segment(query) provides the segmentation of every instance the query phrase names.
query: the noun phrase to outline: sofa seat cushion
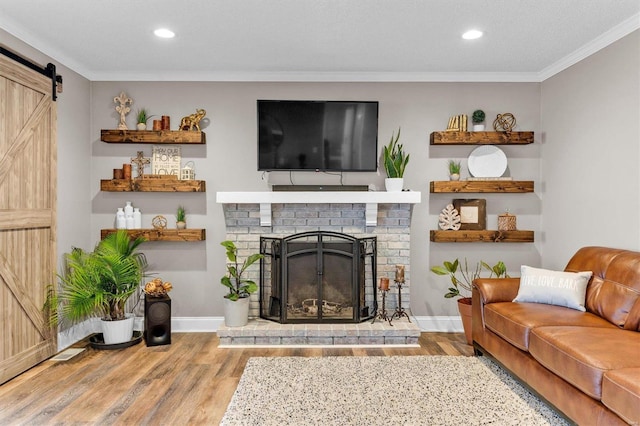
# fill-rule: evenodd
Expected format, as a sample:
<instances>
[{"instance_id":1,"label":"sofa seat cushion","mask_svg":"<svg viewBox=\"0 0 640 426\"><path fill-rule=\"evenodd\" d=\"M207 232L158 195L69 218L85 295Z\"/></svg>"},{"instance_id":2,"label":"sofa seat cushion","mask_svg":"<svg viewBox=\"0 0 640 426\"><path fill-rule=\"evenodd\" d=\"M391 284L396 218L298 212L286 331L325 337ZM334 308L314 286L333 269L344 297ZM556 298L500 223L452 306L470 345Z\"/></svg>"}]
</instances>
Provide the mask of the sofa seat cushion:
<instances>
[{"instance_id":1,"label":"sofa seat cushion","mask_svg":"<svg viewBox=\"0 0 640 426\"><path fill-rule=\"evenodd\" d=\"M558 306L534 303L517 303L507 302L486 304L484 308L485 324L487 328L521 350L528 351L529 345L529 336L532 329L543 326L578 326L610 328L618 330L613 324L593 314Z\"/></svg>"},{"instance_id":2,"label":"sofa seat cushion","mask_svg":"<svg viewBox=\"0 0 640 426\"><path fill-rule=\"evenodd\" d=\"M547 326L533 329L530 335L529 352L540 364L591 397L600 400L602 396L602 385L604 373L610 370L640 366L640 333L613 328L609 328L570 326Z\"/></svg>"},{"instance_id":3,"label":"sofa seat cushion","mask_svg":"<svg viewBox=\"0 0 640 426\"><path fill-rule=\"evenodd\" d=\"M615 370L607 371L604 375L602 387L602 402L611 410L617 414L630 424L640 424L640 368L626 368Z\"/></svg>"}]
</instances>

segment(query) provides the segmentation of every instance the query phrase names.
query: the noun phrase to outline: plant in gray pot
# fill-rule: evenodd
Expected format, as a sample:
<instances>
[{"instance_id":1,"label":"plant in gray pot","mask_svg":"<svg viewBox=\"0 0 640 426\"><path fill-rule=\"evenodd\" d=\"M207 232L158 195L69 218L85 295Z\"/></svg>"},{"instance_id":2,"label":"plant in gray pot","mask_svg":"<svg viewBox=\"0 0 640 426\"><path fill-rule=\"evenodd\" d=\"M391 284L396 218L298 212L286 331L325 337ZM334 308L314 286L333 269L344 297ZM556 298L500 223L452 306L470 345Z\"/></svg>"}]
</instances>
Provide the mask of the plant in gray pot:
<instances>
[{"instance_id":1,"label":"plant in gray pot","mask_svg":"<svg viewBox=\"0 0 640 426\"><path fill-rule=\"evenodd\" d=\"M134 314L126 312L125 307L127 302L138 290L148 265L145 255L136 249L146 240L142 237L132 239L126 230L119 230L108 235L96 245L92 253L76 247L64 256L66 265L64 274L58 275L59 281L58 285L50 285L44 308L49 317L50 324L55 327L59 324L74 324L93 317L101 317L104 344L109 345L123 343L131 340L133 336Z\"/></svg>"},{"instance_id":2,"label":"plant in gray pot","mask_svg":"<svg viewBox=\"0 0 640 426\"><path fill-rule=\"evenodd\" d=\"M225 324L229 327L238 327L246 325L248 321L249 305L249 299L250 295L258 290L257 284L253 281L249 279L243 278L243 275L251 265L264 257L262 254L250 254L241 264L238 258L238 250L235 244L231 240L221 242L221 245L225 247L227 260L227 274L221 278L221 284L228 288L229 292L224 298L224 308Z\"/></svg>"}]
</instances>

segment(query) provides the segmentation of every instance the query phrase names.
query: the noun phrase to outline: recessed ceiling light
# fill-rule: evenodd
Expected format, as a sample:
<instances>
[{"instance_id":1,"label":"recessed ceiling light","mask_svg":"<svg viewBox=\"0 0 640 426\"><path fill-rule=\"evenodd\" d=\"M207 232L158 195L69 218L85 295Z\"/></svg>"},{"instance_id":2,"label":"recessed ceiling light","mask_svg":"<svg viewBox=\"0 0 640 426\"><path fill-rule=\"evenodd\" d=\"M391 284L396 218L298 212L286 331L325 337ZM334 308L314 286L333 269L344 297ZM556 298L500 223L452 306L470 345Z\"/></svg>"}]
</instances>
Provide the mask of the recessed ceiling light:
<instances>
[{"instance_id":1,"label":"recessed ceiling light","mask_svg":"<svg viewBox=\"0 0 640 426\"><path fill-rule=\"evenodd\" d=\"M176 35L175 34L174 32L168 29L165 28L155 29L154 33L157 37L164 38L172 38Z\"/></svg>"},{"instance_id":2,"label":"recessed ceiling light","mask_svg":"<svg viewBox=\"0 0 640 426\"><path fill-rule=\"evenodd\" d=\"M468 40L478 39L478 38L482 37L483 33L482 31L476 30L470 30L464 33L463 32L462 38Z\"/></svg>"}]
</instances>

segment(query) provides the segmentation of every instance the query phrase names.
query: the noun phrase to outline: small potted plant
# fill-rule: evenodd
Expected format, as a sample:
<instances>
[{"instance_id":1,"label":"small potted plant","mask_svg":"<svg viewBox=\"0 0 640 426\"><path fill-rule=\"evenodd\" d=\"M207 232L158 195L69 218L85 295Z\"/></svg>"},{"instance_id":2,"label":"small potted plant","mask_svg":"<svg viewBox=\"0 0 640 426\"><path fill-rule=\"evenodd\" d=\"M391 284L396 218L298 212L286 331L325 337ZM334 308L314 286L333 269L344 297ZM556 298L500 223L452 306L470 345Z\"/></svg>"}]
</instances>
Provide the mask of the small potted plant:
<instances>
[{"instance_id":1,"label":"small potted plant","mask_svg":"<svg viewBox=\"0 0 640 426\"><path fill-rule=\"evenodd\" d=\"M482 110L478 109L473 112L472 116L473 130L476 131L484 131L485 127L484 123L485 119L485 112Z\"/></svg>"},{"instance_id":2,"label":"small potted plant","mask_svg":"<svg viewBox=\"0 0 640 426\"><path fill-rule=\"evenodd\" d=\"M445 261L442 266L435 266L431 268L432 272L438 275L449 275L453 287L449 287L447 292L443 297L448 298L459 297L457 301L458 305L458 309L462 319L465 336L468 344L472 345L472 327L471 323L472 313L472 302L471 298L472 284L475 279L480 277L483 270L487 270L490 274L488 278L509 278L505 264L501 260L492 267L483 261L477 263L474 271L470 271L468 265L467 260L464 261L464 268L460 267L460 262L456 258L453 262ZM457 276L459 270L462 280Z\"/></svg>"},{"instance_id":3,"label":"small potted plant","mask_svg":"<svg viewBox=\"0 0 640 426\"><path fill-rule=\"evenodd\" d=\"M147 121L154 115L149 115L147 110L144 108L137 110L136 119L137 125L137 130L146 130L147 128Z\"/></svg>"},{"instance_id":4,"label":"small potted plant","mask_svg":"<svg viewBox=\"0 0 640 426\"><path fill-rule=\"evenodd\" d=\"M457 181L460 179L460 175L461 165L460 161L449 160L448 164L449 172L449 179L453 181Z\"/></svg>"},{"instance_id":5,"label":"small potted plant","mask_svg":"<svg viewBox=\"0 0 640 426\"><path fill-rule=\"evenodd\" d=\"M400 127L398 133L394 138L394 132L388 145L384 146L383 153L383 160L384 166L387 176L385 183L386 190L390 192L397 192L402 191L403 185L403 177L406 166L409 161L410 155L405 153L403 149L403 145L398 143L400 135Z\"/></svg>"},{"instance_id":6,"label":"small potted plant","mask_svg":"<svg viewBox=\"0 0 640 426\"><path fill-rule=\"evenodd\" d=\"M227 274L221 278L221 284L230 290L228 294L224 296L224 308L225 324L229 327L237 327L246 325L248 321L249 303L249 296L258 290L258 285L253 281L242 276L250 266L264 257L262 254L250 254L241 264L238 258L238 249L232 241L227 240L220 243L226 249L227 265Z\"/></svg>"},{"instance_id":7,"label":"small potted plant","mask_svg":"<svg viewBox=\"0 0 640 426\"><path fill-rule=\"evenodd\" d=\"M176 228L179 229L186 229L186 213L185 209L181 204L177 209L175 217L176 217Z\"/></svg>"}]
</instances>

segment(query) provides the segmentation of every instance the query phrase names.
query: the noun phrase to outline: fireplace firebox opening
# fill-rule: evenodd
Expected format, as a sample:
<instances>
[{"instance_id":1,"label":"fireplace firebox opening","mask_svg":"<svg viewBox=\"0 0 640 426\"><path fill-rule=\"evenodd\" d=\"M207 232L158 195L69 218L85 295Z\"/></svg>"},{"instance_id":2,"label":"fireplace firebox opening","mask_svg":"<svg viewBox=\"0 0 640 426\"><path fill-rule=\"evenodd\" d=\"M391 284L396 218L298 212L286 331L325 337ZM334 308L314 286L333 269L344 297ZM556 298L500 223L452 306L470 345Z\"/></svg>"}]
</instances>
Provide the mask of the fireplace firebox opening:
<instances>
[{"instance_id":1,"label":"fireplace firebox opening","mask_svg":"<svg viewBox=\"0 0 640 426\"><path fill-rule=\"evenodd\" d=\"M361 322L375 317L377 309L376 284L376 237L357 238L341 233L322 231L295 234L284 238L260 237L260 252L264 257L260 263L260 317L282 323L324 323Z\"/></svg>"}]
</instances>

